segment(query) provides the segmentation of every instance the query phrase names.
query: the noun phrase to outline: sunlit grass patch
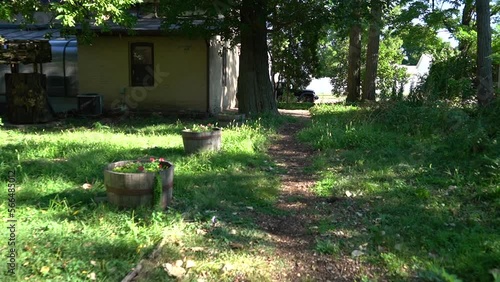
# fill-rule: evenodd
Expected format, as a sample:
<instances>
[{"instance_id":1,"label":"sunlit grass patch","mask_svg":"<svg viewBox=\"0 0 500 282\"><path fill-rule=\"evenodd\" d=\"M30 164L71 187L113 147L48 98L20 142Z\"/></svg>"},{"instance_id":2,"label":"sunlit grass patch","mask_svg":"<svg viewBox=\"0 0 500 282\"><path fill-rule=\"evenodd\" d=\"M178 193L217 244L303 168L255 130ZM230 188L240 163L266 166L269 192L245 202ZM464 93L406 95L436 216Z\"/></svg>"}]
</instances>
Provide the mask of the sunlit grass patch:
<instances>
[{"instance_id":1,"label":"sunlit grass patch","mask_svg":"<svg viewBox=\"0 0 500 282\"><path fill-rule=\"evenodd\" d=\"M110 124L92 121L86 123L76 120L50 128L1 129L0 168L2 176L12 170L16 170L17 268L16 279L32 281L87 281L94 278L98 281L119 281L143 258L147 257L168 231L169 239L165 245L178 253L175 233L182 235L181 241L194 246L202 244L208 248L223 248L227 261L238 267L248 264L247 276L260 277L266 265L260 253L253 255L258 246L267 244L249 220L236 216L250 206L259 211L270 212L278 190L278 179L268 168L272 165L264 150L274 127L280 123L280 118L272 120L264 118L249 121L242 126L231 126L223 130L222 152L188 155L184 153L180 131L191 124L212 122L195 120L186 122L163 119L139 119L116 124ZM103 200L106 195L103 180L103 168L108 163L121 160L133 160L145 156L162 157L174 163L174 203L167 214L150 209L120 210ZM197 229L206 229L206 224L214 216L218 216L221 233L197 234ZM250 244L247 251L235 251L229 247L226 238L233 239L232 229L237 231L239 244ZM210 264L209 257L196 257L196 263L202 268ZM237 275L213 270L215 279ZM7 189L0 189L0 198L7 199ZM7 238L7 228L1 228L0 238ZM7 249L7 240L0 243L2 253ZM0 210L7 211L7 202L1 201ZM1 272L0 280L6 280L6 272ZM6 212L2 212L0 218L6 221ZM7 184L4 177L0 183L4 188ZM160 268L163 278L169 276ZM252 273L252 266L259 267Z\"/></svg>"},{"instance_id":2,"label":"sunlit grass patch","mask_svg":"<svg viewBox=\"0 0 500 282\"><path fill-rule=\"evenodd\" d=\"M321 226L321 235L330 238L320 249L338 245L340 253L349 254L354 250L362 250L363 255L359 258L372 261L383 267L392 279L412 279L418 276L426 281L456 276L466 281L489 281L492 277L489 271L500 265L500 220L499 207L500 191L498 166L500 147L498 141L500 129L490 115L441 105L418 107L405 103L369 107L356 107L319 105L311 109L313 121L310 127L301 132L301 138L321 151L314 163L314 169L320 178L315 188L317 194L331 198L332 204L343 214L337 214L338 222L329 221ZM339 229L344 234L357 233L357 235L345 237L341 245L334 235Z\"/></svg>"},{"instance_id":3,"label":"sunlit grass patch","mask_svg":"<svg viewBox=\"0 0 500 282\"><path fill-rule=\"evenodd\" d=\"M156 259L148 261L139 278L143 281L151 281L168 279L169 273L163 265L167 263L174 264L179 261L190 261L192 266L188 268L186 262L180 266L187 272L182 278L186 280L201 279L223 281L233 281L237 279L246 279L264 281L268 281L279 265L277 261L271 260L272 249L268 244L266 235L250 226L233 225L222 220L214 224L210 220L195 223L182 221L166 230L163 245L160 250L161 255ZM170 274L170 279L174 280L175 276Z\"/></svg>"}]
</instances>

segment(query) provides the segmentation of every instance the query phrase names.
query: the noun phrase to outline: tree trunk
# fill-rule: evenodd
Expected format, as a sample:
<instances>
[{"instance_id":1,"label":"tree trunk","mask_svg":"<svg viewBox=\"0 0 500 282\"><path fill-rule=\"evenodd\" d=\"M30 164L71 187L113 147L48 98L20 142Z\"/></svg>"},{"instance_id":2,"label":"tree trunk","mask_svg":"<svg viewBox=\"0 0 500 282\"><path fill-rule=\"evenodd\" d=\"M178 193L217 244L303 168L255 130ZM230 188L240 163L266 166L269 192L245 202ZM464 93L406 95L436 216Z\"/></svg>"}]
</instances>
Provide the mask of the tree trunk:
<instances>
[{"instance_id":1,"label":"tree trunk","mask_svg":"<svg viewBox=\"0 0 500 282\"><path fill-rule=\"evenodd\" d=\"M277 113L277 105L273 93L269 72L266 19L267 17L267 0L243 0L241 6L240 13L241 27L240 31L241 37L241 48L239 68L238 87L237 95L239 112L249 115L257 113L262 113L266 112Z\"/></svg>"},{"instance_id":2,"label":"tree trunk","mask_svg":"<svg viewBox=\"0 0 500 282\"><path fill-rule=\"evenodd\" d=\"M379 54L380 38L380 30L382 15L382 7L380 1L373 1L371 9L372 18L372 22L370 23L369 34L366 59L366 71L362 89L363 93L362 100L375 100L376 82L378 67Z\"/></svg>"},{"instance_id":3,"label":"tree trunk","mask_svg":"<svg viewBox=\"0 0 500 282\"><path fill-rule=\"evenodd\" d=\"M350 27L349 46L348 71L347 86L347 95L346 102L357 102L360 98L360 87L361 79L360 75L361 65L361 27L359 23L355 23Z\"/></svg>"},{"instance_id":4,"label":"tree trunk","mask_svg":"<svg viewBox=\"0 0 500 282\"><path fill-rule=\"evenodd\" d=\"M492 65L491 52L492 54L491 38L490 11L489 0L476 0L477 20L477 73L479 82L477 96L478 102L480 106L487 106L493 99L493 92Z\"/></svg>"},{"instance_id":5,"label":"tree trunk","mask_svg":"<svg viewBox=\"0 0 500 282\"><path fill-rule=\"evenodd\" d=\"M470 26L473 16L475 10L474 9L474 0L467 0L464 2L464 6L462 12L462 18L461 23L462 27L466 29ZM458 50L462 53L460 54L465 55L470 47L469 45L470 45L468 41L463 39L459 41Z\"/></svg>"}]
</instances>

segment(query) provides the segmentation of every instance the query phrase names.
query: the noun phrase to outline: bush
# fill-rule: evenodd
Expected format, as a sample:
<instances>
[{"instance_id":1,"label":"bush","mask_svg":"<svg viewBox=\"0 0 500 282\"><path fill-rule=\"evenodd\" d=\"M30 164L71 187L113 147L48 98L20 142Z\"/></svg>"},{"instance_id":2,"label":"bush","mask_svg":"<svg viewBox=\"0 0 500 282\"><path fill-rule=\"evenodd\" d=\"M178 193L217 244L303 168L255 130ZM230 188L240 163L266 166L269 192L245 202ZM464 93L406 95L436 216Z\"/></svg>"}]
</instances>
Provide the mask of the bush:
<instances>
[{"instance_id":1,"label":"bush","mask_svg":"<svg viewBox=\"0 0 500 282\"><path fill-rule=\"evenodd\" d=\"M410 101L420 103L427 101L444 100L465 101L469 100L475 96L476 92L475 82L476 78L475 73L475 61L468 56L460 55L456 55L444 59L435 61L430 68L428 76L422 79L415 89L412 90L408 98Z\"/></svg>"}]
</instances>

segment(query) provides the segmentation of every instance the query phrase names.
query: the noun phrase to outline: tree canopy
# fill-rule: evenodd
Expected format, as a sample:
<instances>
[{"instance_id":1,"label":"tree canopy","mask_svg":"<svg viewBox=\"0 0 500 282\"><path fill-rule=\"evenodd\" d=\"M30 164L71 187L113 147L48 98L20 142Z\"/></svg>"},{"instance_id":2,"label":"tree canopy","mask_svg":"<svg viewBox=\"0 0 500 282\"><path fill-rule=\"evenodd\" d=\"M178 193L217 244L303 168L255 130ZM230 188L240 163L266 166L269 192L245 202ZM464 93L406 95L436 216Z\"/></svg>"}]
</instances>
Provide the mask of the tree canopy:
<instances>
[{"instance_id":1,"label":"tree canopy","mask_svg":"<svg viewBox=\"0 0 500 282\"><path fill-rule=\"evenodd\" d=\"M176 27L180 31L207 38L217 35L235 45L241 45L240 65L237 96L240 111L246 114L268 112L277 113L277 108L269 72L278 73L293 88L305 87L312 77L331 76L335 93L352 92L351 101L363 98L375 100L374 93L395 93L395 84L404 80L404 75L394 66L402 63L415 64L423 53L433 55L435 65L428 78L426 93L454 93L455 97L468 98L470 91L478 86L477 72L473 70L478 62L478 31L484 34L486 29L479 27L479 20L484 18L479 15L478 5L485 4L477 0L403 0L395 1L379 0L361 1L321 0L315 1L293 0L172 0L160 2L158 14L164 21L164 28ZM57 1L17 0L0 2L0 18L6 20L18 19L21 14L25 23L35 22L33 11L47 12L51 17L48 25L56 23L70 29L78 25L84 29L91 24L105 27L110 22L127 27L132 27L136 18L129 10L142 0L99 0ZM433 83L432 79L440 77L437 73L443 63L442 71L451 66L458 67L451 81L456 80L461 89L450 89L450 84ZM484 41L486 45L492 45L487 65L498 62L498 26L490 36L492 43ZM500 6L498 2L487 1L488 23L497 23ZM458 47L454 50L436 34L445 29L458 43ZM443 89L436 89L436 85L442 85ZM428 85L434 85L432 91ZM361 97L361 91L367 92Z\"/></svg>"},{"instance_id":2,"label":"tree canopy","mask_svg":"<svg viewBox=\"0 0 500 282\"><path fill-rule=\"evenodd\" d=\"M132 5L142 2L142 0L90 0L68 1L54 1L48 0L44 1L36 0L16 0L12 1L0 1L0 19L12 21L22 16L22 22L29 24L35 22L34 12L45 12L52 17L46 24L60 23L66 27L74 27L78 24L84 24L90 21L99 26L104 26L111 21L117 24L125 26L130 26L134 23L135 17L128 12Z\"/></svg>"},{"instance_id":3,"label":"tree canopy","mask_svg":"<svg viewBox=\"0 0 500 282\"><path fill-rule=\"evenodd\" d=\"M433 58L434 63L430 73L426 80L422 80L426 86L418 89L425 92L424 97L470 99L478 85L476 66L478 54L478 32L477 1L470 0L448 1L405 0L397 1L336 1L335 11L342 11L334 15L334 20L319 50L321 74L332 78L333 93L347 95L350 102L362 99L373 99L373 84L380 98L391 96L396 97L400 87L404 84L406 71L397 67L401 64L415 65L423 54L430 54ZM498 2L489 2L488 14L491 18L490 24L498 22ZM437 35L444 30L458 43L456 49ZM492 51L487 57L495 61L495 39L497 35L493 31L492 38ZM383 5L381 21L377 19L376 9L379 2ZM377 24L382 26L378 37L376 28ZM380 48L377 52L377 38L380 38ZM343 62L349 61L349 69ZM377 72L374 77L373 70Z\"/></svg>"}]
</instances>

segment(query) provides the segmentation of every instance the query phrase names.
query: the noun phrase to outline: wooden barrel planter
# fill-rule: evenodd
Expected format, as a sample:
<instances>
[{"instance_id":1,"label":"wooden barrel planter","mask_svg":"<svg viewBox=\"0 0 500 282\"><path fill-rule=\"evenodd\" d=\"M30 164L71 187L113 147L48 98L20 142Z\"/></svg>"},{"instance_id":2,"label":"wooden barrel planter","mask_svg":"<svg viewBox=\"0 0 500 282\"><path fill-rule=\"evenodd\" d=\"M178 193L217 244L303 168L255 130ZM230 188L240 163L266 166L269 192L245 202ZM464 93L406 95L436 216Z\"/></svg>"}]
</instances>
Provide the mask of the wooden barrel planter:
<instances>
[{"instance_id":1,"label":"wooden barrel planter","mask_svg":"<svg viewBox=\"0 0 500 282\"><path fill-rule=\"evenodd\" d=\"M245 120L245 114L225 113L221 113L216 116L218 125L224 127L225 127L232 124L236 126L243 124Z\"/></svg>"},{"instance_id":2,"label":"wooden barrel planter","mask_svg":"<svg viewBox=\"0 0 500 282\"><path fill-rule=\"evenodd\" d=\"M214 128L209 131L198 132L192 131L188 129L182 131L182 135L185 152L189 154L193 153L197 153L205 151L219 151L221 147L221 128Z\"/></svg>"},{"instance_id":3,"label":"wooden barrel planter","mask_svg":"<svg viewBox=\"0 0 500 282\"><path fill-rule=\"evenodd\" d=\"M166 209L171 204L173 192L173 185L174 167L172 163L165 161L160 163L167 169L163 169L158 172L130 173L126 173L113 171L114 168L126 165L135 161L128 160L111 163L106 166L104 170L104 182L109 202L121 208L133 208L141 206L152 206L154 198L154 188L157 182L156 177L158 176L161 178L162 188L160 199L160 205L162 209Z\"/></svg>"}]
</instances>

